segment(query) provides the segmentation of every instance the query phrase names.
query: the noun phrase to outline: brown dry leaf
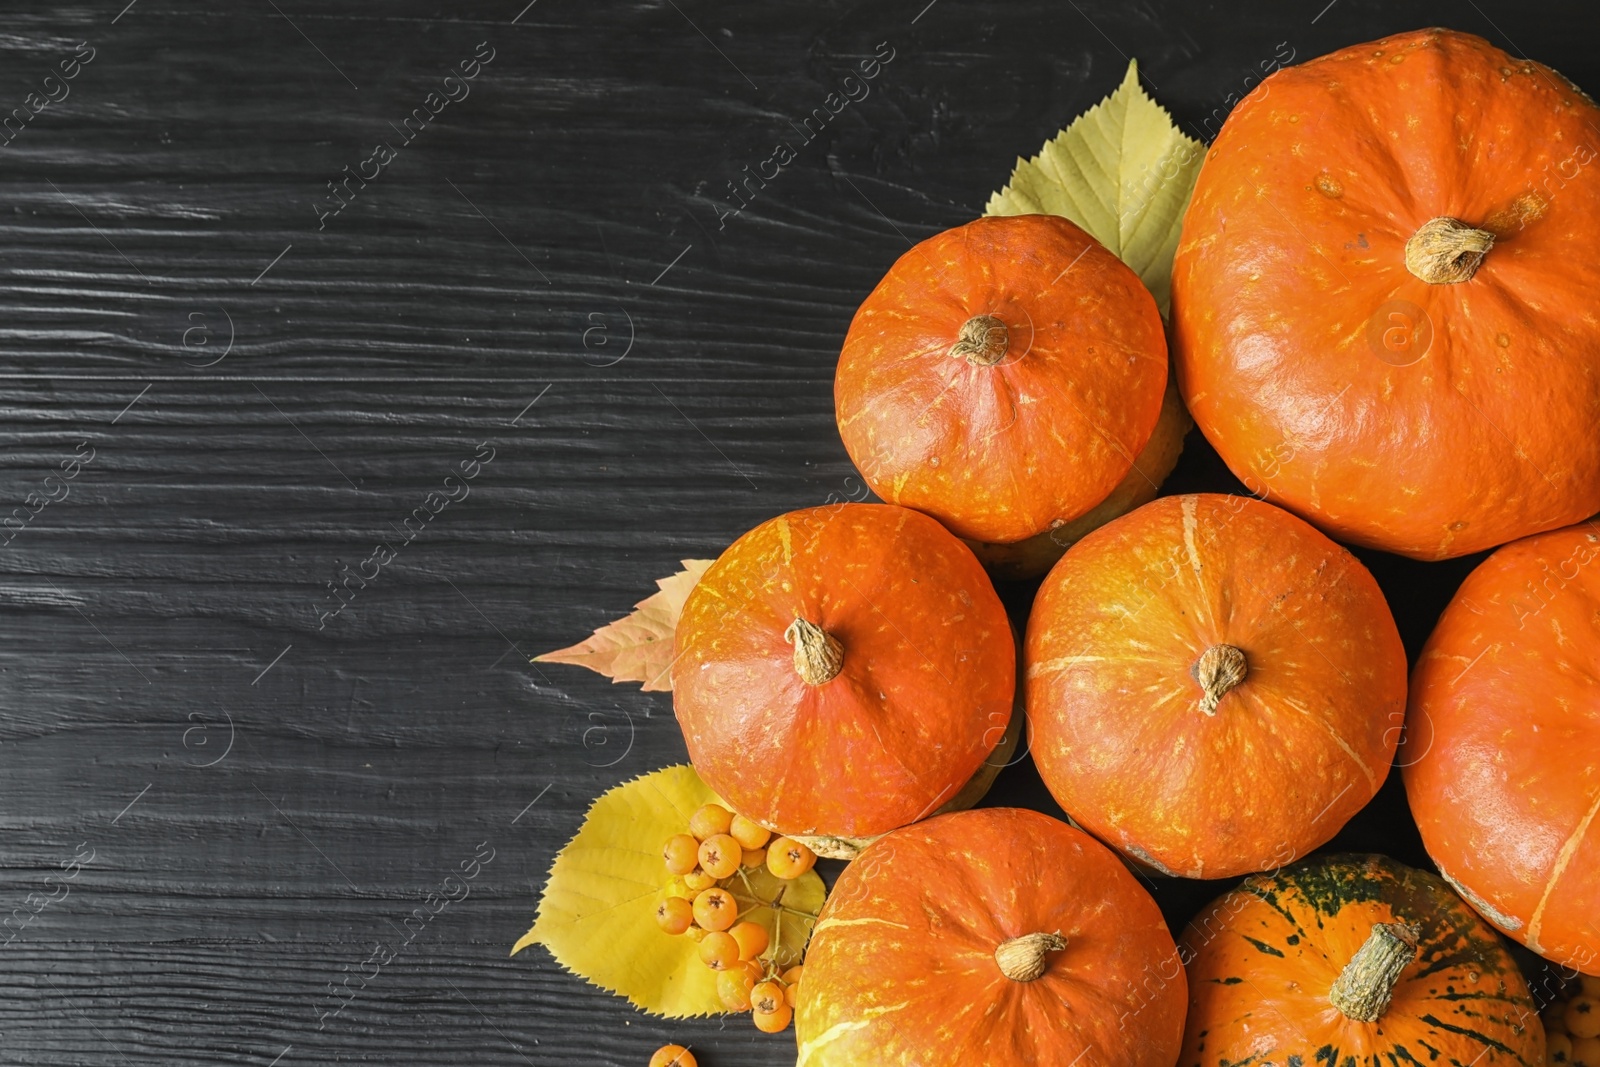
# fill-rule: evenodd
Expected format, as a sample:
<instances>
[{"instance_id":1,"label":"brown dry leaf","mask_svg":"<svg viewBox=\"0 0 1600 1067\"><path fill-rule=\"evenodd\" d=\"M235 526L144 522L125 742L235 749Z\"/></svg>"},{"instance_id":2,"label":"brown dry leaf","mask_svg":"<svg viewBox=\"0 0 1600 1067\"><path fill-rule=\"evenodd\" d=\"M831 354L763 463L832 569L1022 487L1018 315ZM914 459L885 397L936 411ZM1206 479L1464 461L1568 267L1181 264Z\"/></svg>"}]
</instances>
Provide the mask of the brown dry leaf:
<instances>
[{"instance_id":1,"label":"brown dry leaf","mask_svg":"<svg viewBox=\"0 0 1600 1067\"><path fill-rule=\"evenodd\" d=\"M638 603L633 614L599 628L592 636L573 646L534 657L534 662L566 663L584 667L611 678L615 682L643 682L643 691L670 691L674 631L689 593L713 560L682 560L685 569L658 581L659 591Z\"/></svg>"}]
</instances>

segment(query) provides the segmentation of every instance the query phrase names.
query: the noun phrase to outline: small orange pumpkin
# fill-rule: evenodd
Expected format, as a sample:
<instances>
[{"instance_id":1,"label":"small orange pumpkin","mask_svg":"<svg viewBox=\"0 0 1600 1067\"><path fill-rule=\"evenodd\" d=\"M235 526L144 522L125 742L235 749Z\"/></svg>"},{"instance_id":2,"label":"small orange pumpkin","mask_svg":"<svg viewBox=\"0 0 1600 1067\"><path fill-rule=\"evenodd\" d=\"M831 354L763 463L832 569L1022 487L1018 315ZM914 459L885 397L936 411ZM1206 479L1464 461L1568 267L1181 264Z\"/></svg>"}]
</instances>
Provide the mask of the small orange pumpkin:
<instances>
[{"instance_id":1,"label":"small orange pumpkin","mask_svg":"<svg viewBox=\"0 0 1600 1067\"><path fill-rule=\"evenodd\" d=\"M1325 843L1373 797L1387 776L1403 724L1406 684L1405 651L1383 595L1367 570L1349 553L1290 513L1249 497L1202 494L1161 498L1102 527L1072 546L1046 578L1029 618L1025 648L1027 717L1033 756L1046 785L1077 822L1134 859L1171 875L1218 878L1272 868Z\"/></svg>"},{"instance_id":2,"label":"small orange pumpkin","mask_svg":"<svg viewBox=\"0 0 1600 1067\"><path fill-rule=\"evenodd\" d=\"M1445 877L1497 928L1554 962L1600 975L1600 606L1600 533L1589 523L1513 542L1495 552L1466 578L1439 620L1415 668L1407 727L1407 751L1421 754L1403 769L1409 803L1429 854Z\"/></svg>"},{"instance_id":3,"label":"small orange pumpkin","mask_svg":"<svg viewBox=\"0 0 1600 1067\"><path fill-rule=\"evenodd\" d=\"M1439 878L1380 856L1335 855L1248 880L1198 914L1179 943L1187 966L1190 1001L1181 1067L1223 1067L1262 1063L1310 1067L1348 1065L1478 1064L1482 1067L1538 1067L1544 1063L1545 1043L1537 1005L1503 943Z\"/></svg>"},{"instance_id":4,"label":"small orange pumpkin","mask_svg":"<svg viewBox=\"0 0 1600 1067\"><path fill-rule=\"evenodd\" d=\"M903 1067L981 1063L999 1067L1173 1067L1181 1038L1186 987L1183 968L1158 906L1115 855L1083 832L1031 809L993 808L944 815L894 832L869 846L840 876L815 925L795 1011L800 1067Z\"/></svg>"},{"instance_id":5,"label":"small orange pumpkin","mask_svg":"<svg viewBox=\"0 0 1600 1067\"><path fill-rule=\"evenodd\" d=\"M1020 542L998 543L967 540L969 546L996 581L1021 581L1043 576L1072 544L1098 527L1154 499L1179 460L1187 433L1194 426L1180 399L1175 380L1169 377L1156 427L1128 473L1103 501L1084 514Z\"/></svg>"},{"instance_id":6,"label":"small orange pumpkin","mask_svg":"<svg viewBox=\"0 0 1600 1067\"><path fill-rule=\"evenodd\" d=\"M1013 638L1002 603L970 550L927 515L892 505L844 504L795 511L764 523L735 541L701 577L688 598L674 634L673 701L693 764L707 784L749 819L785 835L873 836L929 815L961 790L1000 740L1011 717L1016 668Z\"/></svg>"},{"instance_id":7,"label":"small orange pumpkin","mask_svg":"<svg viewBox=\"0 0 1600 1067\"><path fill-rule=\"evenodd\" d=\"M1166 342L1156 302L1131 269L1072 222L1056 216L984 217L928 239L903 255L859 308L849 328L834 380L837 422L847 450L872 489L883 499L931 513L961 537L984 542L1018 542L1090 512L1124 480L1156 426L1167 376Z\"/></svg>"},{"instance_id":8,"label":"small orange pumpkin","mask_svg":"<svg viewBox=\"0 0 1600 1067\"><path fill-rule=\"evenodd\" d=\"M1430 28L1344 49L1273 74L1234 109L1206 157L1185 217L1172 275L1173 352L1184 399L1207 439L1252 492L1281 502L1340 538L1422 559L1455 557L1577 521L1599 510L1600 322L1590 311L1600 281L1600 200L1594 193L1600 149L1600 109L1560 74L1468 34Z\"/></svg>"}]
</instances>

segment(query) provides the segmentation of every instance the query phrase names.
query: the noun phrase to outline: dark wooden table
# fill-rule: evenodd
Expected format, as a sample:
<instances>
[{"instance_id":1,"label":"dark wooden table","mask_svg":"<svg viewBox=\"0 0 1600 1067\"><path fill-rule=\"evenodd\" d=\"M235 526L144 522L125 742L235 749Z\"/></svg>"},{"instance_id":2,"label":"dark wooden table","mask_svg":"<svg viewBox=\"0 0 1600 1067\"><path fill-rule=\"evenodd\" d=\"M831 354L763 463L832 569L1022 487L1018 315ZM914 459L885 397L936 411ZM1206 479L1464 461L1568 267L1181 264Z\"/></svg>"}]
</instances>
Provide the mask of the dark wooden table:
<instances>
[{"instance_id":1,"label":"dark wooden table","mask_svg":"<svg viewBox=\"0 0 1600 1067\"><path fill-rule=\"evenodd\" d=\"M0 513L19 516L0 536L0 912L31 917L0 952L0 1064L641 1064L665 1038L694 1044L707 1067L788 1062L793 1039L759 1036L744 1019L661 1022L563 973L541 948L508 960L508 946L529 926L547 866L600 791L685 756L668 697L528 660L626 611L683 557L709 557L758 520L841 492L853 472L833 427L831 373L856 303L908 244L976 216L1013 163L1114 87L1135 55L1152 91L1192 133L1214 130L1259 63L1290 47L1299 58L1420 24L1468 29L1600 88L1589 4L1379 0L748 4L472 0L466 4L111 1L7 7L0 47L3 338L0 372ZM878 77L737 215L726 196L865 57L892 50ZM1427 566L1367 552L1414 654L1471 560ZM329 993L453 873L489 854L464 898L449 904L336 1016ZM1338 843L1425 863L1395 781ZM1239 488L1195 433L1170 490ZM1027 761L1005 772L990 800L1054 809ZM1173 881L1157 891L1176 924L1222 887ZM355 571L355 597L339 612L329 584ZM1020 617L1031 589L1006 595Z\"/></svg>"}]
</instances>

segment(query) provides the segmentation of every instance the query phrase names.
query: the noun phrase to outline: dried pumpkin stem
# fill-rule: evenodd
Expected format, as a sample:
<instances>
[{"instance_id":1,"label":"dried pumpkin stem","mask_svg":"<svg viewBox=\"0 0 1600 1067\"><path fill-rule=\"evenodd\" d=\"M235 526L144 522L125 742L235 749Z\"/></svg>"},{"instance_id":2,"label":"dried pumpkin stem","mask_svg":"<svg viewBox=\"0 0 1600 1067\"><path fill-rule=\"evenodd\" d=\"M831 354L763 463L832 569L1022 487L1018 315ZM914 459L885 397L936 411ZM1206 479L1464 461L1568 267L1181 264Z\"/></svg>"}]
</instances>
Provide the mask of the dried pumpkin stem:
<instances>
[{"instance_id":1,"label":"dried pumpkin stem","mask_svg":"<svg viewBox=\"0 0 1600 1067\"><path fill-rule=\"evenodd\" d=\"M995 958L1000 970L1006 977L1019 982L1030 982L1042 976L1048 968L1048 953L1065 949L1067 941L1058 933L1037 932L1010 939L1000 944L995 951Z\"/></svg>"},{"instance_id":2,"label":"dried pumpkin stem","mask_svg":"<svg viewBox=\"0 0 1600 1067\"><path fill-rule=\"evenodd\" d=\"M839 641L821 628L798 616L784 633L784 639L794 645L794 665L797 672L809 686L822 686L839 674L842 666L842 647Z\"/></svg>"},{"instance_id":3,"label":"dried pumpkin stem","mask_svg":"<svg viewBox=\"0 0 1600 1067\"><path fill-rule=\"evenodd\" d=\"M833 835L789 835L795 840L811 849L816 855L823 858L852 861L870 844L882 835L866 837L849 837Z\"/></svg>"},{"instance_id":4,"label":"dried pumpkin stem","mask_svg":"<svg viewBox=\"0 0 1600 1067\"><path fill-rule=\"evenodd\" d=\"M1008 351L1009 335L1006 325L999 319L990 315L979 315L968 319L961 327L958 338L949 351L951 357L964 357L973 366L991 366L1001 361Z\"/></svg>"},{"instance_id":5,"label":"dried pumpkin stem","mask_svg":"<svg viewBox=\"0 0 1600 1067\"><path fill-rule=\"evenodd\" d=\"M1424 223L1405 244L1405 257L1407 268L1413 275L1430 284L1454 284L1469 280L1495 242L1495 235L1491 232L1473 227L1451 217L1441 216Z\"/></svg>"},{"instance_id":6,"label":"dried pumpkin stem","mask_svg":"<svg viewBox=\"0 0 1600 1067\"><path fill-rule=\"evenodd\" d=\"M1398 923L1377 923L1367 940L1338 976L1329 993L1330 1002L1348 1019L1370 1023L1379 1021L1388 1008L1401 972L1416 958L1420 927Z\"/></svg>"},{"instance_id":7,"label":"dried pumpkin stem","mask_svg":"<svg viewBox=\"0 0 1600 1067\"><path fill-rule=\"evenodd\" d=\"M1192 673L1204 691L1199 705L1201 711L1207 715L1215 715L1221 697L1246 679L1248 671L1246 658L1242 650L1232 645L1218 644L1207 649L1194 666Z\"/></svg>"}]
</instances>

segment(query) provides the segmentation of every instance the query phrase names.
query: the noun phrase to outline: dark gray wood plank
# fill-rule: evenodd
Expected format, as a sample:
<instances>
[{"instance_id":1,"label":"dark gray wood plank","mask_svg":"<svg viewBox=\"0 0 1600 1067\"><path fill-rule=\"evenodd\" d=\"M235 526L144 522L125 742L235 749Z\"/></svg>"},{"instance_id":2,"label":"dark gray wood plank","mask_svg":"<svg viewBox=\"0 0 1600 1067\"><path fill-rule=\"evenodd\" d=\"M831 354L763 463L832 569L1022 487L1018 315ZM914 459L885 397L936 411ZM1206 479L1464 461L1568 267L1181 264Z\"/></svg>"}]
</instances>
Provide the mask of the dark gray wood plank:
<instances>
[{"instance_id":1,"label":"dark gray wood plank","mask_svg":"<svg viewBox=\"0 0 1600 1067\"><path fill-rule=\"evenodd\" d=\"M115 0L8 9L0 44L2 115L87 44L94 58L0 150L0 516L23 503L74 455L94 458L0 550L0 914L21 906L75 855L94 857L0 954L0 1062L31 1065L153 1063L641 1064L667 1038L694 1044L708 1066L787 1061L793 1038L759 1036L742 1020L654 1021L561 971L541 950L505 957L531 919L545 871L595 795L620 781L685 757L668 698L527 660L623 613L682 558L711 556L755 522L846 489L852 470L833 429L830 376L857 302L909 243L974 216L1014 161L1116 85L1130 54L1185 126L1199 130L1283 40L1304 57L1393 30L1440 22L1474 31L1600 86L1583 6L1339 0L1334 4L1041 3L775 4L502 2L459 5ZM481 445L494 450L464 498L444 509L332 620L327 585L401 525ZM327 996L483 843L495 859L336 1017ZM1414 651L1471 560L1430 568L1369 554ZM884 41L895 51L865 97L802 145L794 126ZM1393 785L1340 841L1423 861ZM493 59L409 141L397 129L459 63L492 48ZM798 158L727 219L725 192L785 139ZM382 141L395 156L323 225L317 207ZM1237 488L1196 435L1174 488ZM1025 761L1004 774L993 800L1055 809ZM1176 924L1221 887L1175 882L1155 889ZM1006 591L1021 614L1030 590Z\"/></svg>"}]
</instances>

